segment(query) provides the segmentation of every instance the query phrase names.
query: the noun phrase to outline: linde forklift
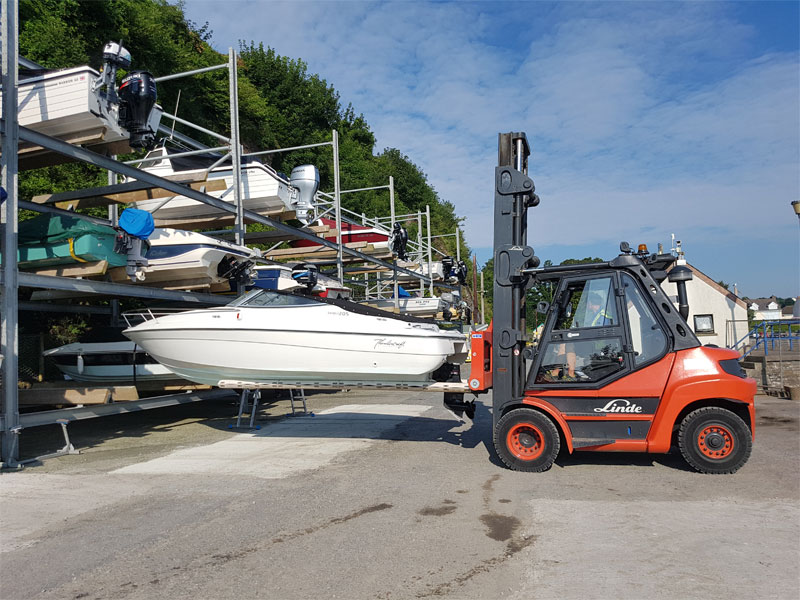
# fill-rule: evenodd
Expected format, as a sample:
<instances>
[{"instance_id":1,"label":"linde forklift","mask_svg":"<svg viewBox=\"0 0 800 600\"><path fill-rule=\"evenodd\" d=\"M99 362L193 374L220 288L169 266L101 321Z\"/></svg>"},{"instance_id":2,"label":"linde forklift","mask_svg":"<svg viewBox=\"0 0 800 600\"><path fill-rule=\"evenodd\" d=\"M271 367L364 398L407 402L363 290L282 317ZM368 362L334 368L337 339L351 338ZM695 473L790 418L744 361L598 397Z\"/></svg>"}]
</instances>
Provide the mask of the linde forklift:
<instances>
[{"instance_id":1,"label":"linde forklift","mask_svg":"<svg viewBox=\"0 0 800 600\"><path fill-rule=\"evenodd\" d=\"M539 473L550 468L563 446L569 451L609 451L666 453L676 446L690 466L699 472L713 474L734 473L749 460L754 430L756 381L745 376L734 350L702 345L686 322L688 307L685 282L691 278L691 270L675 263L672 254L647 254L646 250L635 252L623 241L620 255L608 262L540 268L533 249L527 245L527 211L540 203L528 174L529 145L525 133L499 134L498 166L495 171L493 321L485 332L472 332L472 360L468 386L474 395L492 390L493 437L496 454L509 469ZM538 282L550 282L554 290L552 303L540 302L536 310L546 316L537 344L526 331L526 290ZM457 414L474 417L475 404L460 393L445 393L444 405ZM658 284L668 277L678 287L679 311Z\"/></svg>"}]
</instances>

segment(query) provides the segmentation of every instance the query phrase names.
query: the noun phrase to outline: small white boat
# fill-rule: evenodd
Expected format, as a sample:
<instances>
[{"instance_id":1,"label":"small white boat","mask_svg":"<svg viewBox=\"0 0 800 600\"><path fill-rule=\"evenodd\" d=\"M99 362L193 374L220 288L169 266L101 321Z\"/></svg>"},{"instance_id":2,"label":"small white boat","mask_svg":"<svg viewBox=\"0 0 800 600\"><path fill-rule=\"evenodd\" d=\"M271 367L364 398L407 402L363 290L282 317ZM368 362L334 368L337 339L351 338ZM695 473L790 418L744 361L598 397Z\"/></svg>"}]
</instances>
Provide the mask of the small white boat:
<instances>
[{"instance_id":1,"label":"small white boat","mask_svg":"<svg viewBox=\"0 0 800 600\"><path fill-rule=\"evenodd\" d=\"M57 367L72 380L86 382L112 384L134 383L139 382L186 383L181 378L147 354L145 350L130 341L116 341L118 342L74 343L43 351L43 355L53 360Z\"/></svg>"},{"instance_id":2,"label":"small white boat","mask_svg":"<svg viewBox=\"0 0 800 600\"><path fill-rule=\"evenodd\" d=\"M345 387L363 382L379 382L383 385L406 384L424 385L432 381L432 373L446 362L461 363L468 355L465 336L459 332L440 329L437 325L408 317L399 317L380 311L342 301L324 300L266 290L253 290L224 307L162 315L150 311L124 314L129 323L138 316L144 321L123 331L126 336L144 348L154 358L182 377L201 384L216 385L225 380L293 384L332 382Z\"/></svg>"},{"instance_id":3,"label":"small white boat","mask_svg":"<svg viewBox=\"0 0 800 600\"><path fill-rule=\"evenodd\" d=\"M150 246L145 255L148 265L140 269L137 279L145 284L183 289L208 287L231 282L249 283L251 279L250 269L253 264L252 259L259 255L258 251L194 232L165 228L156 228L148 239ZM124 270L116 269L111 271L112 279L116 281L124 281Z\"/></svg>"},{"instance_id":4,"label":"small white boat","mask_svg":"<svg viewBox=\"0 0 800 600\"><path fill-rule=\"evenodd\" d=\"M338 299L349 299L351 295L351 289L343 286L335 279L318 273L315 267L302 264L293 266L281 264L261 265L253 268L253 280L252 287L287 292L306 290L305 293L325 298ZM313 270L313 281L309 282L309 272Z\"/></svg>"},{"instance_id":5,"label":"small white boat","mask_svg":"<svg viewBox=\"0 0 800 600\"><path fill-rule=\"evenodd\" d=\"M423 298L411 297L400 297L397 301L399 312L403 314L408 314L420 317L433 317L448 308L448 303L438 297ZM371 306L382 310L393 311L396 307L394 298L371 299L360 302L367 306Z\"/></svg>"},{"instance_id":6,"label":"small white boat","mask_svg":"<svg viewBox=\"0 0 800 600\"><path fill-rule=\"evenodd\" d=\"M18 119L20 125L59 139L112 152L127 152L132 147L145 147L153 141L163 112L155 102L155 84L150 74L139 71L130 72L118 89L115 79L118 66L130 71L131 61L130 53L111 41L103 50L104 63L102 73L88 66L82 66L38 74L28 77L22 76L18 86ZM22 143L21 153L41 153L41 149ZM140 83L146 90L139 89Z\"/></svg>"},{"instance_id":7,"label":"small white boat","mask_svg":"<svg viewBox=\"0 0 800 600\"><path fill-rule=\"evenodd\" d=\"M267 215L277 215L292 211L298 220L307 225L313 217L313 200L319 184L319 172L312 164L294 168L289 180L279 174L272 168L256 160L250 159L243 162L241 169L242 202L244 209ZM179 175L187 180L224 180L224 189L206 192L211 196L232 204L235 200L233 173L230 161L210 169L216 161L213 157L186 157L170 158L166 148L162 147L149 152L142 165L143 170L162 177L173 177ZM183 196L175 196L167 198L148 199L132 203L135 207L152 213L157 225L216 218L233 218L233 214Z\"/></svg>"},{"instance_id":8,"label":"small white boat","mask_svg":"<svg viewBox=\"0 0 800 600\"><path fill-rule=\"evenodd\" d=\"M440 281L444 280L444 269L442 261L432 261L430 265L426 262L419 263L413 262L398 261L397 266L401 267L414 272L421 274L426 277L430 276L433 281ZM397 272L397 280L401 282L411 282L418 281L417 277L401 272ZM381 279L394 279L394 272L385 272L381 274Z\"/></svg>"}]
</instances>

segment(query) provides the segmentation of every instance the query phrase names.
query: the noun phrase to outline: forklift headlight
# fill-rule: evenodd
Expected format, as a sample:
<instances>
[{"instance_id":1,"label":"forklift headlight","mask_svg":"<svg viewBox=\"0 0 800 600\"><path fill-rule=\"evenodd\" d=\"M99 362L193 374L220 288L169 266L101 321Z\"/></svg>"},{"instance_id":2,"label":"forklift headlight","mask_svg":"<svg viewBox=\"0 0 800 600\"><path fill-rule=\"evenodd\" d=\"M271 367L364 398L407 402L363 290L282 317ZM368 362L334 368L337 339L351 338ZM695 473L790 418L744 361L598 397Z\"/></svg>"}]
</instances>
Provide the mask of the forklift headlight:
<instances>
[{"instance_id":1,"label":"forklift headlight","mask_svg":"<svg viewBox=\"0 0 800 600\"><path fill-rule=\"evenodd\" d=\"M743 378L747 376L745 372L737 359L727 359L719 361L719 363L722 368L726 373Z\"/></svg>"}]
</instances>

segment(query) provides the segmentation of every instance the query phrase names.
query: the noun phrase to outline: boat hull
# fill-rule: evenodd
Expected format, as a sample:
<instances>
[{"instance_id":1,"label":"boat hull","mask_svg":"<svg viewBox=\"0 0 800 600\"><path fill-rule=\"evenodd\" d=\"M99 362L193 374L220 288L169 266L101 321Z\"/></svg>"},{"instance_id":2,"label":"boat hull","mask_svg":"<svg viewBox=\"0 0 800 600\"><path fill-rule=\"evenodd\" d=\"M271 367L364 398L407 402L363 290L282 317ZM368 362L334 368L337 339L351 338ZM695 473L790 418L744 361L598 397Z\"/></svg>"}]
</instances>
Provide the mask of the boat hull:
<instances>
[{"instance_id":1,"label":"boat hull","mask_svg":"<svg viewBox=\"0 0 800 600\"><path fill-rule=\"evenodd\" d=\"M133 343L124 341L120 342L74 343L45 351L44 355L52 360L63 374L76 381L110 385L158 382L164 384L186 382L166 367L156 362Z\"/></svg>"},{"instance_id":2,"label":"boat hull","mask_svg":"<svg viewBox=\"0 0 800 600\"><path fill-rule=\"evenodd\" d=\"M285 183L276 178L264 166L253 164L242 167L241 174L242 192L241 196L244 209L264 214L276 214L293 210L292 206L296 193ZM135 207L152 213L159 223L224 216L232 215L207 204L182 196L176 196L165 203L164 198L143 200L135 203ZM209 175L209 180L221 179L225 181L226 189L219 191L208 191L209 195L235 206L234 184L232 170L213 170ZM146 169L160 175L156 169ZM186 172L187 177L193 173Z\"/></svg>"},{"instance_id":3,"label":"boat hull","mask_svg":"<svg viewBox=\"0 0 800 600\"><path fill-rule=\"evenodd\" d=\"M422 317L432 317L447 308L447 304L439 298L398 298L398 304L399 312L405 314L409 314ZM375 299L363 301L363 304L384 310L391 311L395 310L395 299Z\"/></svg>"},{"instance_id":4,"label":"boat hull","mask_svg":"<svg viewBox=\"0 0 800 600\"><path fill-rule=\"evenodd\" d=\"M201 384L218 385L221 380L239 380L257 383L281 382L285 383L338 382L344 384L362 382L381 382L387 384L429 383L431 373L447 361L459 362L466 357L465 340L461 333L441 331L437 327L354 313L327 304L317 307L287 308L211 309L161 317L124 331L125 335L147 350L150 355L182 377Z\"/></svg>"}]
</instances>

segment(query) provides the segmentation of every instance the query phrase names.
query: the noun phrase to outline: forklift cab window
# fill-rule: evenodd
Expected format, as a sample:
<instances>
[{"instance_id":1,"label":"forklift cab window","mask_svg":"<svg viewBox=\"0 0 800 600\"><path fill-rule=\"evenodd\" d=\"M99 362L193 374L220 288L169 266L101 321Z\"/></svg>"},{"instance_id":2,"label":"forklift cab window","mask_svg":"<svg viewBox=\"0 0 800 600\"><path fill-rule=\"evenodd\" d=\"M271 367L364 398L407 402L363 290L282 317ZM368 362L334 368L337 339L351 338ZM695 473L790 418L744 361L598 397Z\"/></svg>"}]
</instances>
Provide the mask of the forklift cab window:
<instances>
[{"instance_id":1,"label":"forklift cab window","mask_svg":"<svg viewBox=\"0 0 800 600\"><path fill-rule=\"evenodd\" d=\"M564 289L560 298L559 315L555 329L562 329L596 327L605 327L618 324L611 278L606 277L572 282Z\"/></svg>"},{"instance_id":2,"label":"forklift cab window","mask_svg":"<svg viewBox=\"0 0 800 600\"><path fill-rule=\"evenodd\" d=\"M572 382L595 383L625 369L625 363L622 344L622 331L617 314L612 276L570 281L558 296L558 316L552 331L546 332L539 353L541 358L535 379L535 384L555 384Z\"/></svg>"},{"instance_id":3,"label":"forklift cab window","mask_svg":"<svg viewBox=\"0 0 800 600\"><path fill-rule=\"evenodd\" d=\"M632 343L634 350L634 363L636 367L650 362L662 356L666 350L667 342L666 335L657 321L643 294L629 275L623 274L622 279L625 292L625 296Z\"/></svg>"}]
</instances>

